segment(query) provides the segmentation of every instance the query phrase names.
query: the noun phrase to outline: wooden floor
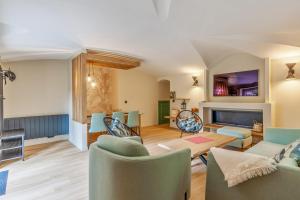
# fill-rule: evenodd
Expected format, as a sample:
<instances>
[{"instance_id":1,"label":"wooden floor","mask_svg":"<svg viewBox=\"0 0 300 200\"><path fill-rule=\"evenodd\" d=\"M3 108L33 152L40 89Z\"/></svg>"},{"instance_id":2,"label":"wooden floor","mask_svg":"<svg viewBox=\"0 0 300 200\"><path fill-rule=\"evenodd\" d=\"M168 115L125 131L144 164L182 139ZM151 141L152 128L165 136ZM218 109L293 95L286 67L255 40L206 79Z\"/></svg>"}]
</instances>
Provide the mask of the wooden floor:
<instances>
[{"instance_id":1,"label":"wooden floor","mask_svg":"<svg viewBox=\"0 0 300 200\"><path fill-rule=\"evenodd\" d=\"M8 169L9 173L7 190L7 194L1 197L0 199L19 200L88 200L88 152L81 152L67 141L56 142L28 147L25 150L26 157L24 162L20 161L1 164L1 170ZM171 129L165 126L157 126L153 127L148 127L141 130L145 145L151 154L158 154L160 153L157 147L157 143L175 138L178 138L180 133L176 129ZM198 159L192 162L192 198L190 199L199 200L204 199L205 186L206 168Z\"/></svg>"}]
</instances>

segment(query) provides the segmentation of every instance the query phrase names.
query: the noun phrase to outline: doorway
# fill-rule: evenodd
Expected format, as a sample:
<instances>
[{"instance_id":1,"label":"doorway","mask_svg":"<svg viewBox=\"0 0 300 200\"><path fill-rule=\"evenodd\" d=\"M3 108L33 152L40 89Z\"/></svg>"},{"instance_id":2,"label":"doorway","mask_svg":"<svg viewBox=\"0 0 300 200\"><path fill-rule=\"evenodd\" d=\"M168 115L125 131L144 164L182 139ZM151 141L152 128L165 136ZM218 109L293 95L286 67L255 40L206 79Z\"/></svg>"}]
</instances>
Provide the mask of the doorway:
<instances>
[{"instance_id":1,"label":"doorway","mask_svg":"<svg viewBox=\"0 0 300 200\"><path fill-rule=\"evenodd\" d=\"M170 123L170 85L170 81L168 80L160 80L158 84L159 85L158 90L159 88L158 95L158 124L166 124Z\"/></svg>"}]
</instances>

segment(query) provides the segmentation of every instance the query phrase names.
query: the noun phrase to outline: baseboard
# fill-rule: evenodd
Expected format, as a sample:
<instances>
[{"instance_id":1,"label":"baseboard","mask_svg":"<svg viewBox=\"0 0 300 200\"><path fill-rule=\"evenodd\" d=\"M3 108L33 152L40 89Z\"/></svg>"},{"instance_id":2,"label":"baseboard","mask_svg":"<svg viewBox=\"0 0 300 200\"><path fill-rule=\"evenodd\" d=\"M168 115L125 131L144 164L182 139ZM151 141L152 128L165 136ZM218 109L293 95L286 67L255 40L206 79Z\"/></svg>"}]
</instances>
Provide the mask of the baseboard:
<instances>
[{"instance_id":1,"label":"baseboard","mask_svg":"<svg viewBox=\"0 0 300 200\"><path fill-rule=\"evenodd\" d=\"M48 137L33 139L25 140L25 146L30 146L39 144L43 144L48 143L60 141L67 140L69 139L69 135L59 135L54 137L48 138Z\"/></svg>"}]
</instances>

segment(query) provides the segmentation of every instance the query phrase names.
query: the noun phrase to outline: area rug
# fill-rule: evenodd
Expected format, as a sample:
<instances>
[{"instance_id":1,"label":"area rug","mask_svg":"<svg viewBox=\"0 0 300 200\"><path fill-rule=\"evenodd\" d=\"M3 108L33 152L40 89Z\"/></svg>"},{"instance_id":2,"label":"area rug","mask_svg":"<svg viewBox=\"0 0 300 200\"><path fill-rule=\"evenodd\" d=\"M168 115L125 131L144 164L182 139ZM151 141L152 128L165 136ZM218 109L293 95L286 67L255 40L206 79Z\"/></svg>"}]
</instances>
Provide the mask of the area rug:
<instances>
[{"instance_id":1,"label":"area rug","mask_svg":"<svg viewBox=\"0 0 300 200\"><path fill-rule=\"evenodd\" d=\"M8 170L0 172L0 196L4 195L6 192L7 181L8 175Z\"/></svg>"},{"instance_id":2,"label":"area rug","mask_svg":"<svg viewBox=\"0 0 300 200\"><path fill-rule=\"evenodd\" d=\"M195 137L184 139L186 140L193 143L198 144L209 142L213 141L213 139L200 136L196 137Z\"/></svg>"}]
</instances>

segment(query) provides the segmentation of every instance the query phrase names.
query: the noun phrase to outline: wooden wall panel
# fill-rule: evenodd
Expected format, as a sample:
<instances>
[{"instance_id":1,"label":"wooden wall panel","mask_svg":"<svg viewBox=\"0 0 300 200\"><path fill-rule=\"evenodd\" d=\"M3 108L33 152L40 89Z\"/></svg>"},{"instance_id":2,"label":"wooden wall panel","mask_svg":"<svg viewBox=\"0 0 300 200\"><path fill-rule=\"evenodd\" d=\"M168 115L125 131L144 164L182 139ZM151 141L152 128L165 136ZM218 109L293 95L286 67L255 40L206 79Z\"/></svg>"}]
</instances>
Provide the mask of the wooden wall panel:
<instances>
[{"instance_id":1,"label":"wooden wall panel","mask_svg":"<svg viewBox=\"0 0 300 200\"><path fill-rule=\"evenodd\" d=\"M91 75L92 79L96 82L96 86L92 87L90 83L87 83L87 115L90 115L95 112L99 112L112 113L113 109L113 102L116 100L113 98L117 98L113 95L114 86L113 79L113 73L114 73L112 69L99 67L94 67L94 69L91 69ZM88 74L88 69L87 72Z\"/></svg>"},{"instance_id":2,"label":"wooden wall panel","mask_svg":"<svg viewBox=\"0 0 300 200\"><path fill-rule=\"evenodd\" d=\"M78 56L72 60L72 98L73 114L72 119L75 121L82 123L86 123L86 106L87 102L86 81L86 55L82 53Z\"/></svg>"},{"instance_id":3,"label":"wooden wall panel","mask_svg":"<svg viewBox=\"0 0 300 200\"><path fill-rule=\"evenodd\" d=\"M112 79L112 69L104 69L104 67L109 68L114 68L126 70L134 68L140 66L142 60L128 56L104 51L87 50L87 53L82 53L72 60L72 105L73 109L72 120L82 123L87 123L87 116L94 112L105 112L110 113L112 110L113 98L117 98L112 96L112 85L111 87ZM88 68L87 65L92 65L98 68L97 73L97 86L94 90L88 86L86 81L87 73Z\"/></svg>"}]
</instances>

